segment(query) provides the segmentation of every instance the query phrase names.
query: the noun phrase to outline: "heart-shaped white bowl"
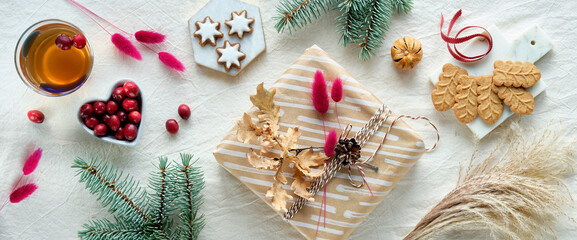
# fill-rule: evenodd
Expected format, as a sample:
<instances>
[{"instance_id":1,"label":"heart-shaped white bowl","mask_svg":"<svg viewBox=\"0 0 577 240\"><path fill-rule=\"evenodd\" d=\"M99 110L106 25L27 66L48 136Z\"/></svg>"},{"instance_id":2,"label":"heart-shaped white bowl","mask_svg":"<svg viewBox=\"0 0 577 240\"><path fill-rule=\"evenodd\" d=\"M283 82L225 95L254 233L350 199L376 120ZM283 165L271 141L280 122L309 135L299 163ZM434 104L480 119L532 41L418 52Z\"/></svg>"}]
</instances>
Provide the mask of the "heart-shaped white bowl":
<instances>
[{"instance_id":1,"label":"heart-shaped white bowl","mask_svg":"<svg viewBox=\"0 0 577 240\"><path fill-rule=\"evenodd\" d=\"M89 99L83 102L78 106L76 111L77 119L82 128L91 135L101 140L119 145L128 146L132 147L136 145L140 136L141 130L143 124L145 112L144 111L144 98L142 93L142 89L138 85L136 82L131 79L123 79L114 84L108 94L108 99L101 99L95 98ZM86 126L83 120L78 113L78 111L83 104L98 101L103 101L105 102L111 99L111 95L114 90L118 87L122 86L129 81L134 82L139 88L141 90L138 97L140 98L140 106L139 110L142 117L140 122L138 125L137 135L135 139L131 141L123 140L118 140L113 137L115 136L111 136L105 135L107 136L98 137L94 135L94 131ZM121 104L118 108L122 108Z\"/></svg>"}]
</instances>

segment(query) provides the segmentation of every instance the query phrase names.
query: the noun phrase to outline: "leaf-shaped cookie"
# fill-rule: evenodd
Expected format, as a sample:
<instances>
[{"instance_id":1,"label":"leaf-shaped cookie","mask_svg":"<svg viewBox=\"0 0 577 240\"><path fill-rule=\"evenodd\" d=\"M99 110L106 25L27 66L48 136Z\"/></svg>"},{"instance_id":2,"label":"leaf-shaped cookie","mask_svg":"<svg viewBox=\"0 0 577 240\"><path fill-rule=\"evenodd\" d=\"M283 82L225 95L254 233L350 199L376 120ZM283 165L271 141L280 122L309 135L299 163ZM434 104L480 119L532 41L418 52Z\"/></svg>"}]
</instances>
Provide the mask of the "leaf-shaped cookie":
<instances>
[{"instance_id":1,"label":"leaf-shaped cookie","mask_svg":"<svg viewBox=\"0 0 577 240\"><path fill-rule=\"evenodd\" d=\"M443 72L439 76L439 81L435 84L435 88L432 92L432 101L435 107L439 111L445 111L450 109L454 106L455 102L456 89L458 84L459 77L464 75L468 75L467 71L451 64L447 63L442 68Z\"/></svg>"},{"instance_id":2,"label":"leaf-shaped cookie","mask_svg":"<svg viewBox=\"0 0 577 240\"><path fill-rule=\"evenodd\" d=\"M537 67L533 64L529 62L511 61L506 61L498 60L494 62L493 81L496 86L519 87L528 88L534 85L541 77L541 73Z\"/></svg>"},{"instance_id":3,"label":"leaf-shaped cookie","mask_svg":"<svg viewBox=\"0 0 577 240\"><path fill-rule=\"evenodd\" d=\"M477 115L477 84L474 77L465 75L459 77L458 84L455 97L454 111L455 115L460 122L465 124L469 123L475 119Z\"/></svg>"},{"instance_id":4,"label":"leaf-shaped cookie","mask_svg":"<svg viewBox=\"0 0 577 240\"><path fill-rule=\"evenodd\" d=\"M516 113L524 115L532 113L534 109L534 104L535 104L533 96L530 92L523 88L508 87L502 86L498 86L500 87L496 87L498 91L498 96L503 100L505 104L509 105L512 111Z\"/></svg>"},{"instance_id":5,"label":"leaf-shaped cookie","mask_svg":"<svg viewBox=\"0 0 577 240\"><path fill-rule=\"evenodd\" d=\"M499 97L493 84L492 75L485 75L483 76L476 77L477 87L477 97L478 105L477 110L479 115L486 123L491 124L495 123L501 116L503 112L504 107L502 101Z\"/></svg>"}]
</instances>

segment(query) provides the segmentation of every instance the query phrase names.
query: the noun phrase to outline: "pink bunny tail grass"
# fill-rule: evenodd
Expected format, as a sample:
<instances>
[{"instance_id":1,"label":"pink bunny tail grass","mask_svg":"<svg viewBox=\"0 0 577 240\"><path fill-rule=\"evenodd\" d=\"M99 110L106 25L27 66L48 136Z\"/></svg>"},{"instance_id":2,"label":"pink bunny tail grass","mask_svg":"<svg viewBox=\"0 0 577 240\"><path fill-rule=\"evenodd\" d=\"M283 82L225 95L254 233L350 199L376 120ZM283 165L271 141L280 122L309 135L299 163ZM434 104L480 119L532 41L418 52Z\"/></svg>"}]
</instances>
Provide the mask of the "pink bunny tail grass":
<instances>
[{"instance_id":1,"label":"pink bunny tail grass","mask_svg":"<svg viewBox=\"0 0 577 240\"><path fill-rule=\"evenodd\" d=\"M24 175L28 175L35 171L36 168L42 155L42 150L43 149L39 148L37 150L33 152L33 153L26 161L23 167L23 173Z\"/></svg>"},{"instance_id":2,"label":"pink bunny tail grass","mask_svg":"<svg viewBox=\"0 0 577 240\"><path fill-rule=\"evenodd\" d=\"M142 30L137 32L134 35L137 41L144 43L154 44L163 42L164 41L166 36L157 32L149 31Z\"/></svg>"},{"instance_id":3,"label":"pink bunny tail grass","mask_svg":"<svg viewBox=\"0 0 577 240\"><path fill-rule=\"evenodd\" d=\"M17 203L27 198L38 189L37 185L33 183L31 183L22 186L13 191L10 195L10 202L13 203Z\"/></svg>"},{"instance_id":4,"label":"pink bunny tail grass","mask_svg":"<svg viewBox=\"0 0 577 240\"><path fill-rule=\"evenodd\" d=\"M142 60L141 54L140 53L136 47L126 38L120 34L116 33L112 35L111 40L114 45L123 53L129 56L138 60Z\"/></svg>"},{"instance_id":5,"label":"pink bunny tail grass","mask_svg":"<svg viewBox=\"0 0 577 240\"><path fill-rule=\"evenodd\" d=\"M169 67L178 71L184 72L185 68L181 62L174 56L171 54L167 52L159 52L158 54L160 61Z\"/></svg>"},{"instance_id":6,"label":"pink bunny tail grass","mask_svg":"<svg viewBox=\"0 0 577 240\"><path fill-rule=\"evenodd\" d=\"M312 84L312 101L315 108L319 113L324 114L328 111L329 105L329 98L327 93L326 84L324 77L321 71L317 70L316 74L315 72L314 80Z\"/></svg>"},{"instance_id":7,"label":"pink bunny tail grass","mask_svg":"<svg viewBox=\"0 0 577 240\"><path fill-rule=\"evenodd\" d=\"M342 100L343 94L343 87L342 82L340 78L336 78L334 82L333 83L331 90L331 97L334 102L338 102Z\"/></svg>"},{"instance_id":8,"label":"pink bunny tail grass","mask_svg":"<svg viewBox=\"0 0 577 240\"><path fill-rule=\"evenodd\" d=\"M334 154L335 151L334 151L337 141L337 135L335 130L333 129L328 135L325 142L324 149L326 156L330 156Z\"/></svg>"}]
</instances>

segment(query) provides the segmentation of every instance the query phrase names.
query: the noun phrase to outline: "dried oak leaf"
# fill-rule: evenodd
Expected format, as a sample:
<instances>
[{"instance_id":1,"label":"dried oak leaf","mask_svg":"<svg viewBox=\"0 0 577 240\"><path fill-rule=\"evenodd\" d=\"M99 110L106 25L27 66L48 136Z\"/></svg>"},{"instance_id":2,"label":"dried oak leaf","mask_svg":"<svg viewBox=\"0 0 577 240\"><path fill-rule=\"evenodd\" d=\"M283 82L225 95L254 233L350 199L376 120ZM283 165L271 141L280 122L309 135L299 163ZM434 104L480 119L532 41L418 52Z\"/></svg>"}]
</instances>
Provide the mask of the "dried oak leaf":
<instances>
[{"instance_id":1,"label":"dried oak leaf","mask_svg":"<svg viewBox=\"0 0 577 240\"><path fill-rule=\"evenodd\" d=\"M315 153L311 148L300 153L298 158L291 159L294 163L295 168L304 175L312 178L321 176L324 172L322 171L315 173L311 172L311 167L317 167L323 165L328 157L324 153L320 152Z\"/></svg>"},{"instance_id":2,"label":"dried oak leaf","mask_svg":"<svg viewBox=\"0 0 577 240\"><path fill-rule=\"evenodd\" d=\"M248 144L259 136L262 135L262 129L256 126L256 124L252 122L251 116L246 113L244 113L243 118L242 120L235 120L237 123L237 133L236 135L238 140L244 142L242 143Z\"/></svg>"},{"instance_id":3,"label":"dried oak leaf","mask_svg":"<svg viewBox=\"0 0 577 240\"><path fill-rule=\"evenodd\" d=\"M286 136L281 136L279 137L281 141L281 148L283 152L284 153L280 156L284 158L288 156L288 150L298 148L298 146L296 143L298 140L301 134L299 131L298 127L294 127L296 128L289 128L287 131Z\"/></svg>"},{"instance_id":4,"label":"dried oak leaf","mask_svg":"<svg viewBox=\"0 0 577 240\"><path fill-rule=\"evenodd\" d=\"M287 210L287 202L285 201L292 199L293 197L286 192L281 186L278 181L275 181L272 187L267 191L266 196L268 197L272 197L272 201L273 208L277 211L278 211L282 210L286 212Z\"/></svg>"},{"instance_id":5,"label":"dried oak leaf","mask_svg":"<svg viewBox=\"0 0 577 240\"><path fill-rule=\"evenodd\" d=\"M300 171L296 171L292 174L295 179L291 185L291 189L293 189L296 195L308 200L309 201L314 201L313 193L312 195L308 190L311 186L311 183L307 181L304 179L304 175Z\"/></svg>"},{"instance_id":6,"label":"dried oak leaf","mask_svg":"<svg viewBox=\"0 0 577 240\"><path fill-rule=\"evenodd\" d=\"M541 73L537 67L533 64L529 62L511 61L506 61L498 60L494 62L493 81L496 86L519 87L528 88L534 85L541 77Z\"/></svg>"},{"instance_id":7,"label":"dried oak leaf","mask_svg":"<svg viewBox=\"0 0 577 240\"><path fill-rule=\"evenodd\" d=\"M254 106L258 107L264 114L258 116L261 121L266 121L270 124L274 124L278 123L278 120L280 116L280 107L274 105L274 96L277 90L273 88L271 91L266 90L263 85L263 82L257 86L257 94L254 95L250 95L250 99Z\"/></svg>"},{"instance_id":8,"label":"dried oak leaf","mask_svg":"<svg viewBox=\"0 0 577 240\"><path fill-rule=\"evenodd\" d=\"M246 153L246 157L249 163L254 167L260 169L273 169L279 165L278 162L268 158L261 156L260 156L251 148L249 153Z\"/></svg>"}]
</instances>

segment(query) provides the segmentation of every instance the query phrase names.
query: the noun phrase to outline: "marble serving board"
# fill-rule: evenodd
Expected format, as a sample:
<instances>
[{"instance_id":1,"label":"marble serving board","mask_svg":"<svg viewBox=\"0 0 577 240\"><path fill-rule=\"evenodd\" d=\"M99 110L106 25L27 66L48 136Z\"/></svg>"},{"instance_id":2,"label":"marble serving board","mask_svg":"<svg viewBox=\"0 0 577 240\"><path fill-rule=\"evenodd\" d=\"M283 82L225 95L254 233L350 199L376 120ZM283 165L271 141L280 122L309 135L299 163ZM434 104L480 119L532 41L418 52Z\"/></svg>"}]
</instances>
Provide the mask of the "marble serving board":
<instances>
[{"instance_id":1,"label":"marble serving board","mask_svg":"<svg viewBox=\"0 0 577 240\"><path fill-rule=\"evenodd\" d=\"M493 64L496 60L527 61L534 63L551 50L553 45L551 40L543 30L535 25L530 27L523 33L512 41L507 40L498 27L493 25L486 30L491 34L493 41L493 48L490 53L486 57L479 61L471 63L464 63L452 58L447 62L460 67L466 69L470 75L476 76L485 75L491 75L494 69ZM504 105L504 111L499 120L493 124L486 124L479 115L474 121L466 125L475 135L479 139L484 137L498 126L509 118L513 113L507 105ZM547 75L545 72L538 82L527 90L535 97L545 90L546 86ZM462 51L467 52L480 52L479 49L486 49L487 44L479 40L475 40L470 44L463 48ZM430 74L429 79L434 86L438 80L439 75L442 71L442 64L437 70ZM453 113L452 109L446 112ZM454 122L458 122L456 118Z\"/></svg>"},{"instance_id":2,"label":"marble serving board","mask_svg":"<svg viewBox=\"0 0 577 240\"><path fill-rule=\"evenodd\" d=\"M236 0L212 0L190 18L188 24L192 41L193 50L195 62L200 65L234 76L240 72L266 49L261 17L259 8L255 6ZM223 38L219 38L216 42L215 48L206 43L204 47L199 44L198 38L192 36L196 30L195 22L202 21L208 16L215 22L220 22L220 31L224 34ZM231 44L240 43L241 45L240 51L246 54L246 58L241 61L241 68L239 69L233 67L230 71L226 71L225 67L217 62L218 54L215 49L223 46L227 39ZM232 11L240 12L243 10L247 10L247 17L256 19L252 25L254 31L249 34L245 33L242 39L238 38L236 35L230 36L228 34L230 28L225 24L225 20L230 20Z\"/></svg>"}]
</instances>

